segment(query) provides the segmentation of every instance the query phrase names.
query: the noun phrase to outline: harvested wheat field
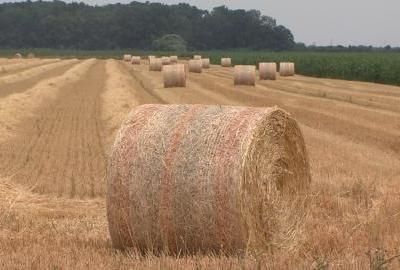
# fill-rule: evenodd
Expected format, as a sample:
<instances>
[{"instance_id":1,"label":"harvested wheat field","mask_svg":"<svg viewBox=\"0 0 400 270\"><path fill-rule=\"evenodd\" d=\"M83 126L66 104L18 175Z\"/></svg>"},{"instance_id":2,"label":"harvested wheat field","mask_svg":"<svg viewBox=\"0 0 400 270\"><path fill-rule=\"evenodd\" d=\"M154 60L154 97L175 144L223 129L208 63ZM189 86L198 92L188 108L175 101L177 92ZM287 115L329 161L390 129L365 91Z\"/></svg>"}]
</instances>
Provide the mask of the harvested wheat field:
<instances>
[{"instance_id":1,"label":"harvested wheat field","mask_svg":"<svg viewBox=\"0 0 400 270\"><path fill-rule=\"evenodd\" d=\"M329 269L384 269L371 267L382 264L396 270L400 268L400 261L396 256L400 254L400 87L357 82L311 78L298 75L261 81L257 80L255 86L235 86L233 68L212 65L201 73L187 73L186 87L164 88L163 72L149 71L149 64L136 65L120 60L0 59L0 269ZM307 192L268 212L272 225L265 229L268 249L264 252L251 252L231 255L215 252L173 256L148 254L144 255L134 249L122 251L113 248L108 226L106 203L106 182L107 164L118 131L128 114L140 105L149 104L193 104L256 107L278 107L295 119L303 135L309 158L311 181ZM208 227L192 215L189 224L201 224L205 244L209 245L219 227ZM202 158L210 154L200 145L210 143L199 140L194 148ZM153 125L151 141L163 143L155 134L161 126ZM142 168L141 174L148 174L163 163L157 163L151 168ZM191 128L202 134L206 130L199 124ZM142 212L147 221L153 218L152 213ZM186 160L177 167L192 168ZM196 163L221 161L198 159ZM202 240L189 235L185 235L195 242ZM200 217L206 219L208 213L203 211ZM194 172L190 175L196 178L201 172ZM273 228L277 223L281 224L279 231ZM175 122L171 118L162 125ZM183 196L191 196L187 190Z\"/></svg>"}]
</instances>

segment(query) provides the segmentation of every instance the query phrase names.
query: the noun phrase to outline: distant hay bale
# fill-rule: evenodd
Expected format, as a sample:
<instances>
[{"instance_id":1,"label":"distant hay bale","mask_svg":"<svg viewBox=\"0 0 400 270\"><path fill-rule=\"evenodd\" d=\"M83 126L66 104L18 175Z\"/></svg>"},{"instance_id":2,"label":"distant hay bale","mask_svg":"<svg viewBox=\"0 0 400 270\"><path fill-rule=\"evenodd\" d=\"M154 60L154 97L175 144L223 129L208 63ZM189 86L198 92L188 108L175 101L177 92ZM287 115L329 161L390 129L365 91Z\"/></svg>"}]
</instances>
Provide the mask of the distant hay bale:
<instances>
[{"instance_id":1,"label":"distant hay bale","mask_svg":"<svg viewBox=\"0 0 400 270\"><path fill-rule=\"evenodd\" d=\"M202 68L203 64L202 60L189 60L188 64L188 68L189 72L196 73L202 73Z\"/></svg>"},{"instance_id":2,"label":"distant hay bale","mask_svg":"<svg viewBox=\"0 0 400 270\"><path fill-rule=\"evenodd\" d=\"M171 63L177 63L178 61L178 56L170 56L170 59Z\"/></svg>"},{"instance_id":3,"label":"distant hay bale","mask_svg":"<svg viewBox=\"0 0 400 270\"><path fill-rule=\"evenodd\" d=\"M128 62L130 62L132 57L130 54L126 54L124 55L123 56L123 61Z\"/></svg>"},{"instance_id":4,"label":"distant hay bale","mask_svg":"<svg viewBox=\"0 0 400 270\"><path fill-rule=\"evenodd\" d=\"M29 53L27 56L28 59L32 59L35 58L35 54L33 53Z\"/></svg>"},{"instance_id":5,"label":"distant hay bale","mask_svg":"<svg viewBox=\"0 0 400 270\"><path fill-rule=\"evenodd\" d=\"M183 64L177 64L175 65L168 65L163 67L163 74L164 86L165 88L174 87L186 87L186 74L185 65Z\"/></svg>"},{"instance_id":6,"label":"distant hay bale","mask_svg":"<svg viewBox=\"0 0 400 270\"><path fill-rule=\"evenodd\" d=\"M22 54L18 53L17 52L14 56L14 58L18 59L22 59Z\"/></svg>"},{"instance_id":7,"label":"distant hay bale","mask_svg":"<svg viewBox=\"0 0 400 270\"><path fill-rule=\"evenodd\" d=\"M122 126L114 144L107 171L107 211L110 234L114 247L122 249L133 247L144 253L167 254L195 254L199 252L208 253L240 254L247 250L257 250L264 245L271 242L271 233L279 232L282 209L280 202L293 199L294 195L301 195L309 186L311 180L308 158L304 140L298 125L286 112L277 108L255 108L201 105L155 105L149 104L137 107L132 111Z\"/></svg>"},{"instance_id":8,"label":"distant hay bale","mask_svg":"<svg viewBox=\"0 0 400 270\"><path fill-rule=\"evenodd\" d=\"M170 65L171 64L171 60L170 57L163 57L161 58L162 64L163 65Z\"/></svg>"},{"instance_id":9,"label":"distant hay bale","mask_svg":"<svg viewBox=\"0 0 400 270\"><path fill-rule=\"evenodd\" d=\"M148 58L149 61L151 58L157 58L153 55L149 55Z\"/></svg>"},{"instance_id":10,"label":"distant hay bale","mask_svg":"<svg viewBox=\"0 0 400 270\"><path fill-rule=\"evenodd\" d=\"M276 77L277 67L276 63L259 63L259 74L260 80L276 80Z\"/></svg>"},{"instance_id":11,"label":"distant hay bale","mask_svg":"<svg viewBox=\"0 0 400 270\"><path fill-rule=\"evenodd\" d=\"M160 71L158 72L162 71L163 64L162 63L162 59L160 58L150 58L149 61L150 61L149 66L149 70L152 71Z\"/></svg>"},{"instance_id":12,"label":"distant hay bale","mask_svg":"<svg viewBox=\"0 0 400 270\"><path fill-rule=\"evenodd\" d=\"M231 67L232 63L231 58L222 58L221 61L221 66L224 67Z\"/></svg>"},{"instance_id":13,"label":"distant hay bale","mask_svg":"<svg viewBox=\"0 0 400 270\"><path fill-rule=\"evenodd\" d=\"M294 76L295 74L295 64L290 62L289 63L285 62L281 62L283 63L280 63L280 76Z\"/></svg>"},{"instance_id":14,"label":"distant hay bale","mask_svg":"<svg viewBox=\"0 0 400 270\"><path fill-rule=\"evenodd\" d=\"M140 65L141 63L141 57L139 56L132 56L131 59L131 64L134 65Z\"/></svg>"},{"instance_id":15,"label":"distant hay bale","mask_svg":"<svg viewBox=\"0 0 400 270\"><path fill-rule=\"evenodd\" d=\"M202 67L203 69L207 69L210 68L210 59L208 58L203 58L202 61Z\"/></svg>"},{"instance_id":16,"label":"distant hay bale","mask_svg":"<svg viewBox=\"0 0 400 270\"><path fill-rule=\"evenodd\" d=\"M256 68L255 66L247 65L236 65L234 68L234 84L237 85L252 85L254 86L256 82Z\"/></svg>"},{"instance_id":17,"label":"distant hay bale","mask_svg":"<svg viewBox=\"0 0 400 270\"><path fill-rule=\"evenodd\" d=\"M193 58L193 60L201 60L202 58L202 56L200 55L194 55Z\"/></svg>"}]
</instances>

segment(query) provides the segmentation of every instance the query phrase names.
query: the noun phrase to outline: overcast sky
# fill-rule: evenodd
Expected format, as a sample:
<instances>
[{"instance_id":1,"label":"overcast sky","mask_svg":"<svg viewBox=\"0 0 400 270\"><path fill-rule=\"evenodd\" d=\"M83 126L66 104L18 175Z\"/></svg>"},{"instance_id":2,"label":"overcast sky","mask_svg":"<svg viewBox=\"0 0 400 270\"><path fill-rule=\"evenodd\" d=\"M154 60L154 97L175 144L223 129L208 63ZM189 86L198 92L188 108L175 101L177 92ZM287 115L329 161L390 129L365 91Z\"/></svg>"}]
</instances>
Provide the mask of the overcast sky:
<instances>
[{"instance_id":1,"label":"overcast sky","mask_svg":"<svg viewBox=\"0 0 400 270\"><path fill-rule=\"evenodd\" d=\"M259 9L265 15L273 17L277 19L278 23L286 26L292 30L296 41L308 44L327 45L333 44L354 45L368 45L381 46L385 45L400 46L400 0L288 0L284 1L274 0L232 0L228 1L214 0L161 0L148 2L160 2L170 4L175 4L181 2L189 3L203 9L210 9L216 6L225 5L231 8L254 9ZM127 3L132 0L82 0L89 4L103 4L120 2Z\"/></svg>"}]
</instances>

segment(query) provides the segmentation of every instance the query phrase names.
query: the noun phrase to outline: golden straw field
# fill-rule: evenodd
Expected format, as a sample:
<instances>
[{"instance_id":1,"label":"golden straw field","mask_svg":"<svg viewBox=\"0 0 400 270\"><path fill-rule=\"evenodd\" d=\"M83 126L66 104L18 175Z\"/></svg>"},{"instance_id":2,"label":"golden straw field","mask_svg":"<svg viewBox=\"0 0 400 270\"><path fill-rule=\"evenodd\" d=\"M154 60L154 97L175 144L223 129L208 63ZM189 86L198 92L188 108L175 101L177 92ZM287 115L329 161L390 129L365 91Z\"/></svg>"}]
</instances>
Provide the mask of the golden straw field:
<instances>
[{"instance_id":1,"label":"golden straw field","mask_svg":"<svg viewBox=\"0 0 400 270\"><path fill-rule=\"evenodd\" d=\"M0 59L0 269L386 269L400 269L400 215L400 87L360 82L310 78L302 76L280 77L272 81L256 81L256 86L234 86L234 67L211 66L200 73L187 73L186 88L164 88L163 72L149 71L148 61L142 60L140 66L118 60L37 59ZM304 136L310 160L312 180L309 192L288 207L297 207L296 222L288 226L286 235L275 243L269 252L261 254L246 254L234 256L215 255L169 256L139 255L133 250L121 252L112 248L106 213L106 180L107 162L114 139L125 117L136 105L149 104L196 104L265 107L277 106L288 112L299 124Z\"/></svg>"}]
</instances>

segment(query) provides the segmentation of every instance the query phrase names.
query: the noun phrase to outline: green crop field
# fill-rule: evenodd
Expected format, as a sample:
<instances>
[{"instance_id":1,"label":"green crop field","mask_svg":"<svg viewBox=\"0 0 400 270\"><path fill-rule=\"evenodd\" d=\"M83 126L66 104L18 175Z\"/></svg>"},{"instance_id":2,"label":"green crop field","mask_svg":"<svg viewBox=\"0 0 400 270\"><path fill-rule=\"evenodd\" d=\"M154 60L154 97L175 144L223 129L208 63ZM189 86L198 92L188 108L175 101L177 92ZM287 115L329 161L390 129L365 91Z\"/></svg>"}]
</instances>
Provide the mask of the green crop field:
<instances>
[{"instance_id":1,"label":"green crop field","mask_svg":"<svg viewBox=\"0 0 400 270\"><path fill-rule=\"evenodd\" d=\"M234 64L256 64L260 62L294 62L296 65L296 73L303 75L317 77L361 81L372 82L395 85L400 85L400 53L386 52L377 52L361 53L351 52L339 53L331 52L327 53L317 52L270 52L241 50L231 51L202 51L180 53L172 52L162 52L131 50L96 50L92 51L70 50L38 49L31 49L15 50L10 49L6 50L0 50L0 57L10 57L18 51L25 55L30 52L34 52L38 56L42 57L81 58L88 58L92 57L101 58L119 58L125 53L140 55L169 55L173 54L188 58L195 54L200 54L211 59L211 63L218 65L221 57L231 57Z\"/></svg>"}]
</instances>

